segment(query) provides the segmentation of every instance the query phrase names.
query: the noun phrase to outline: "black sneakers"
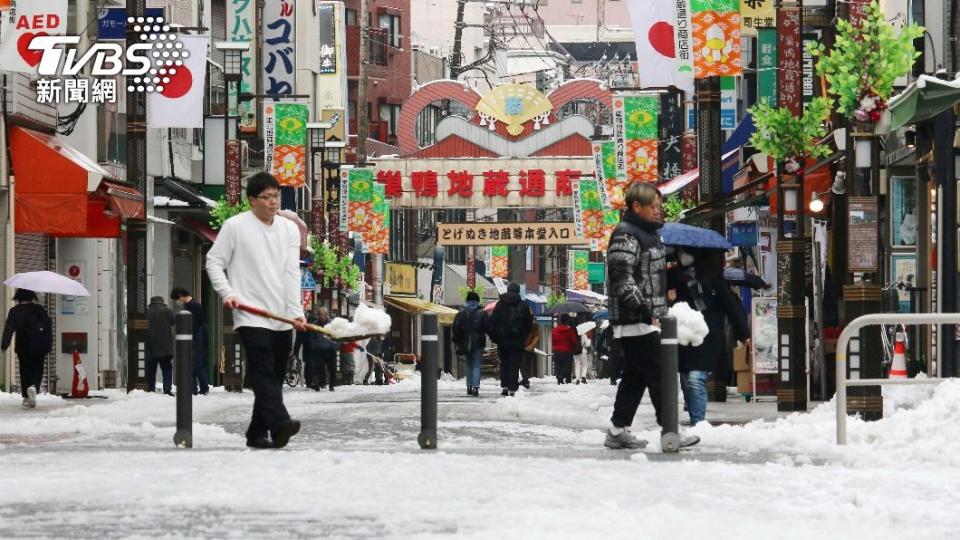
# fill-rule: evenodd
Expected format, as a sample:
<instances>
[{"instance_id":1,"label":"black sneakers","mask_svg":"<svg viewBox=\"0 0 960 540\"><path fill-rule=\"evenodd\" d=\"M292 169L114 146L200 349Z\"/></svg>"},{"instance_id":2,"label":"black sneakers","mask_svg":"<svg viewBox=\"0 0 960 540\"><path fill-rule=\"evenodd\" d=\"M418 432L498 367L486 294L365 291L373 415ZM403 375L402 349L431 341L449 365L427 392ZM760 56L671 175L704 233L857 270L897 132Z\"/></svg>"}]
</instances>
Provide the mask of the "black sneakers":
<instances>
[{"instance_id":1,"label":"black sneakers","mask_svg":"<svg viewBox=\"0 0 960 540\"><path fill-rule=\"evenodd\" d=\"M503 388L501 393L502 394L500 395L505 397L509 395L509 392L507 388Z\"/></svg>"},{"instance_id":2,"label":"black sneakers","mask_svg":"<svg viewBox=\"0 0 960 540\"><path fill-rule=\"evenodd\" d=\"M299 421L291 419L282 424L273 435L274 443L274 448L282 448L286 446L292 436L299 432L301 425Z\"/></svg>"},{"instance_id":3,"label":"black sneakers","mask_svg":"<svg viewBox=\"0 0 960 540\"><path fill-rule=\"evenodd\" d=\"M268 437L264 436L256 439L247 439L246 444L247 447L257 449L264 449L275 448L273 443Z\"/></svg>"}]
</instances>

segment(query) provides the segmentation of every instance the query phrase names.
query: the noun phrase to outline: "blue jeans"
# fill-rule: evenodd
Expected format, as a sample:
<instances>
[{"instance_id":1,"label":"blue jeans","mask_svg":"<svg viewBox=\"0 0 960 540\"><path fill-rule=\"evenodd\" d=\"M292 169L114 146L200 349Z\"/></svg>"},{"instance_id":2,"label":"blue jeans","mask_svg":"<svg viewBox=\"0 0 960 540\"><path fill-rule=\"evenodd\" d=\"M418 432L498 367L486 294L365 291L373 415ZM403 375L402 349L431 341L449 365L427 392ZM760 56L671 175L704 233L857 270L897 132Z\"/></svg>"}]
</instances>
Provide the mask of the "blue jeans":
<instances>
[{"instance_id":1,"label":"blue jeans","mask_svg":"<svg viewBox=\"0 0 960 540\"><path fill-rule=\"evenodd\" d=\"M479 387L480 385L483 349L477 349L464 355L466 362L466 382L468 387Z\"/></svg>"},{"instance_id":2,"label":"blue jeans","mask_svg":"<svg viewBox=\"0 0 960 540\"><path fill-rule=\"evenodd\" d=\"M682 390L689 415L691 426L705 419L705 415L707 404L707 381L710 375L710 371L695 371L681 372L680 377Z\"/></svg>"}]
</instances>

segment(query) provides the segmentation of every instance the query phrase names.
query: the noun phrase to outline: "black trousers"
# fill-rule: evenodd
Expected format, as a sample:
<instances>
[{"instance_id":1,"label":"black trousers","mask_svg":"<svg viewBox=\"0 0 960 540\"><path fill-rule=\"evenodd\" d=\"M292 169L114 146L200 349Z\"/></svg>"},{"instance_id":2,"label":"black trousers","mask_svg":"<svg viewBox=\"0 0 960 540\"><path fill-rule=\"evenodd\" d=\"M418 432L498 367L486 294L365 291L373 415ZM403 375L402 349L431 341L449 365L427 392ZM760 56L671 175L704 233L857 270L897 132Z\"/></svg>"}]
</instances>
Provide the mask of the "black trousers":
<instances>
[{"instance_id":1,"label":"black trousers","mask_svg":"<svg viewBox=\"0 0 960 540\"><path fill-rule=\"evenodd\" d=\"M251 327L241 327L237 329L246 354L247 382L253 390L255 397L251 421L246 433L247 439L257 439L265 436L269 430L272 435L290 417L283 403L282 392L283 379L286 369L286 362L292 347L292 331L274 331L263 328Z\"/></svg>"},{"instance_id":2,"label":"black trousers","mask_svg":"<svg viewBox=\"0 0 960 540\"><path fill-rule=\"evenodd\" d=\"M661 404L660 381L661 377L660 354L660 335L658 331L642 336L621 338L621 378L617 391L611 423L617 427L628 427L632 424L645 390L649 389L656 415L657 423L661 425Z\"/></svg>"},{"instance_id":3,"label":"black trousers","mask_svg":"<svg viewBox=\"0 0 960 540\"><path fill-rule=\"evenodd\" d=\"M519 388L519 370L524 352L522 348L515 349L498 347L498 351L500 362L500 370L501 388L505 388L514 392Z\"/></svg>"},{"instance_id":4,"label":"black trousers","mask_svg":"<svg viewBox=\"0 0 960 540\"><path fill-rule=\"evenodd\" d=\"M615 383L621 376L621 362L622 354L620 340L611 340L610 346L608 352L608 360L607 364L608 368L608 373L611 383Z\"/></svg>"},{"instance_id":5,"label":"black trousers","mask_svg":"<svg viewBox=\"0 0 960 540\"><path fill-rule=\"evenodd\" d=\"M304 374L305 384L308 388L319 389L323 384L322 380L323 368L319 353L303 351L303 356Z\"/></svg>"},{"instance_id":6,"label":"black trousers","mask_svg":"<svg viewBox=\"0 0 960 540\"><path fill-rule=\"evenodd\" d=\"M572 377L573 357L572 353L561 352L559 353L554 353L555 367L555 373L558 384L569 383Z\"/></svg>"},{"instance_id":7,"label":"black trousers","mask_svg":"<svg viewBox=\"0 0 960 540\"><path fill-rule=\"evenodd\" d=\"M17 354L19 365L22 397L27 398L27 388L33 386L39 394L42 381L45 355L23 355Z\"/></svg>"},{"instance_id":8,"label":"black trousers","mask_svg":"<svg viewBox=\"0 0 960 540\"><path fill-rule=\"evenodd\" d=\"M146 360L145 374L149 392L155 392L155 387L157 366L159 365L162 371L163 389L163 393L171 393L172 389L172 356L164 356L160 357L152 357Z\"/></svg>"},{"instance_id":9,"label":"black trousers","mask_svg":"<svg viewBox=\"0 0 960 540\"><path fill-rule=\"evenodd\" d=\"M320 386L336 386L337 357L337 351L334 350L320 352L320 362L318 370Z\"/></svg>"}]
</instances>

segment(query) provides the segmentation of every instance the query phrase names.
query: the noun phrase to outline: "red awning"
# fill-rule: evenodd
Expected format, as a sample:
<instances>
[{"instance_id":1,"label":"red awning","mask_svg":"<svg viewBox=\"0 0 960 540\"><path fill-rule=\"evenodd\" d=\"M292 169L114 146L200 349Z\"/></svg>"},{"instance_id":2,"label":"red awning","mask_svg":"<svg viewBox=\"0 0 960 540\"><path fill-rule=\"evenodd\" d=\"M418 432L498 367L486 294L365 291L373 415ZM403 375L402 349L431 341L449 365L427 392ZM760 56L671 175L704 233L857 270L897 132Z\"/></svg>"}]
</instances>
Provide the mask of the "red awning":
<instances>
[{"instance_id":1,"label":"red awning","mask_svg":"<svg viewBox=\"0 0 960 540\"><path fill-rule=\"evenodd\" d=\"M14 168L15 190L15 229L17 233L36 232L65 237L120 237L120 219L133 218L143 219L142 197L138 190L115 182L104 182L111 174L86 156L53 135L15 126L10 128L10 149Z\"/></svg>"},{"instance_id":2,"label":"red awning","mask_svg":"<svg viewBox=\"0 0 960 540\"><path fill-rule=\"evenodd\" d=\"M207 224L197 221L189 219L183 219L180 223L180 225L198 234L212 243L216 241L218 233Z\"/></svg>"}]
</instances>

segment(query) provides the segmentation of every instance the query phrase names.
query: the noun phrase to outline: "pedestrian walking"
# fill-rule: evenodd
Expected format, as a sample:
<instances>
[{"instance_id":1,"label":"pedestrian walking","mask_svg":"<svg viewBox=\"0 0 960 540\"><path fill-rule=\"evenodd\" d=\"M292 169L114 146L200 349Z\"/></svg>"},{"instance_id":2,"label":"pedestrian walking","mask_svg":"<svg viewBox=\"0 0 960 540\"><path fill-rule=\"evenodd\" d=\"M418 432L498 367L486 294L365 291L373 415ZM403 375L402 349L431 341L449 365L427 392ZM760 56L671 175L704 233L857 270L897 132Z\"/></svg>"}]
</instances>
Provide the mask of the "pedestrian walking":
<instances>
[{"instance_id":1,"label":"pedestrian walking","mask_svg":"<svg viewBox=\"0 0 960 540\"><path fill-rule=\"evenodd\" d=\"M558 385L570 382L574 359L574 351L579 341L575 329L572 325L572 320L569 314L564 313L560 315L558 324L553 329L551 333L551 341L553 356L555 364L555 371Z\"/></svg>"},{"instance_id":2,"label":"pedestrian walking","mask_svg":"<svg viewBox=\"0 0 960 540\"><path fill-rule=\"evenodd\" d=\"M300 355L302 350L302 356L304 368L304 374L305 386L318 392L321 386L320 377L323 369L319 344L320 340L315 338L323 337L316 332L297 330L296 334L293 351L294 356ZM317 324L318 320L313 314L305 313L307 322L311 324Z\"/></svg>"},{"instance_id":3,"label":"pedestrian walking","mask_svg":"<svg viewBox=\"0 0 960 540\"><path fill-rule=\"evenodd\" d=\"M340 363L341 385L353 385L354 381L356 365L355 354L360 346L355 342L345 342L340 344Z\"/></svg>"},{"instance_id":4,"label":"pedestrian walking","mask_svg":"<svg viewBox=\"0 0 960 540\"><path fill-rule=\"evenodd\" d=\"M370 375L373 373L375 377L375 385L384 385L384 372L382 356L383 350L383 340L381 336L373 336L368 342L365 348L368 368L363 380L363 384L369 384Z\"/></svg>"},{"instance_id":5,"label":"pedestrian walking","mask_svg":"<svg viewBox=\"0 0 960 540\"><path fill-rule=\"evenodd\" d=\"M575 348L574 361L576 384L587 384L587 377L589 370L592 353L592 343L587 333L578 336L579 346L579 354Z\"/></svg>"},{"instance_id":6,"label":"pedestrian walking","mask_svg":"<svg viewBox=\"0 0 960 540\"><path fill-rule=\"evenodd\" d=\"M464 357L466 365L466 375L467 395L478 397L479 393L482 359L486 341L484 330L486 326L487 313L481 309L479 295L471 290L466 297L466 302L455 317L452 326L452 338L456 353Z\"/></svg>"},{"instance_id":7,"label":"pedestrian walking","mask_svg":"<svg viewBox=\"0 0 960 540\"><path fill-rule=\"evenodd\" d=\"M209 386L207 374L208 367L207 356L207 328L202 306L185 288L175 287L171 292L171 298L177 302L182 308L187 310L191 313L193 342L192 341L194 395L200 394L205 395L209 393Z\"/></svg>"},{"instance_id":8,"label":"pedestrian walking","mask_svg":"<svg viewBox=\"0 0 960 540\"><path fill-rule=\"evenodd\" d=\"M19 364L22 401L23 408L35 408L37 393L41 387L45 358L52 348L52 322L44 307L37 302L37 294L33 291L25 289L18 289L12 299L18 303L9 310L0 342L0 350L5 351L9 348L12 338L16 335L15 351Z\"/></svg>"},{"instance_id":9,"label":"pedestrian walking","mask_svg":"<svg viewBox=\"0 0 960 540\"><path fill-rule=\"evenodd\" d=\"M634 437L629 431L644 392L649 389L658 424L662 425L660 383L661 378L659 319L667 314L667 276L666 251L659 235L662 197L659 191L650 184L637 182L631 185L625 193L626 208L620 222L611 235L607 257L608 268L609 314L614 330L614 338L620 341L622 373L615 400L611 424L606 434L604 445L616 449L643 448L647 442ZM688 446L697 442L692 438L683 438L680 446Z\"/></svg>"},{"instance_id":10,"label":"pedestrian walking","mask_svg":"<svg viewBox=\"0 0 960 540\"><path fill-rule=\"evenodd\" d=\"M684 252L680 258L681 265L694 272L684 271L679 273L681 285L677 287L677 301L685 302L701 311L710 331L700 346L679 346L678 358L681 386L691 426L705 419L707 404L707 382L712 372L726 373L728 361L725 327L729 319L737 340L749 346L750 334L745 312L723 276L722 252L715 250L689 250L693 253Z\"/></svg>"},{"instance_id":11,"label":"pedestrian walking","mask_svg":"<svg viewBox=\"0 0 960 540\"><path fill-rule=\"evenodd\" d=\"M320 388L327 384L329 391L334 391L336 383L337 363L337 352L338 348L337 343L320 333L314 333L313 338L315 343L315 347L319 354L320 365L320 369L318 373L318 380ZM330 323L329 310L325 307L319 307L317 315L317 325L323 327Z\"/></svg>"},{"instance_id":12,"label":"pedestrian walking","mask_svg":"<svg viewBox=\"0 0 960 540\"><path fill-rule=\"evenodd\" d=\"M502 396L514 395L519 386L518 376L520 364L526 339L534 322L532 312L520 296L520 286L515 283L509 283L506 293L500 296L491 316L487 318L486 333L497 346L500 362L501 391Z\"/></svg>"},{"instance_id":13,"label":"pedestrian walking","mask_svg":"<svg viewBox=\"0 0 960 540\"><path fill-rule=\"evenodd\" d=\"M162 373L163 394L172 396L172 381L173 369L172 360L174 353L173 329L175 324L175 315L172 310L165 302L162 296L153 296L151 300L146 313L148 324L148 338L146 342L146 350L147 356L145 370L145 374L149 392L155 392L157 368L159 366Z\"/></svg>"},{"instance_id":14,"label":"pedestrian walking","mask_svg":"<svg viewBox=\"0 0 960 540\"><path fill-rule=\"evenodd\" d=\"M248 178L246 193L251 209L226 220L207 256L206 269L212 283L227 308L234 310L233 320L246 354L247 374L255 396L250 425L246 432L247 446L254 448L283 448L300 429L300 422L291 418L283 403L281 380L293 341L292 329L289 324L234 309L243 302L294 319L296 330L306 330L301 304L299 256L300 232L290 220L276 217L280 202L280 185L271 174L263 172Z\"/></svg>"}]
</instances>

